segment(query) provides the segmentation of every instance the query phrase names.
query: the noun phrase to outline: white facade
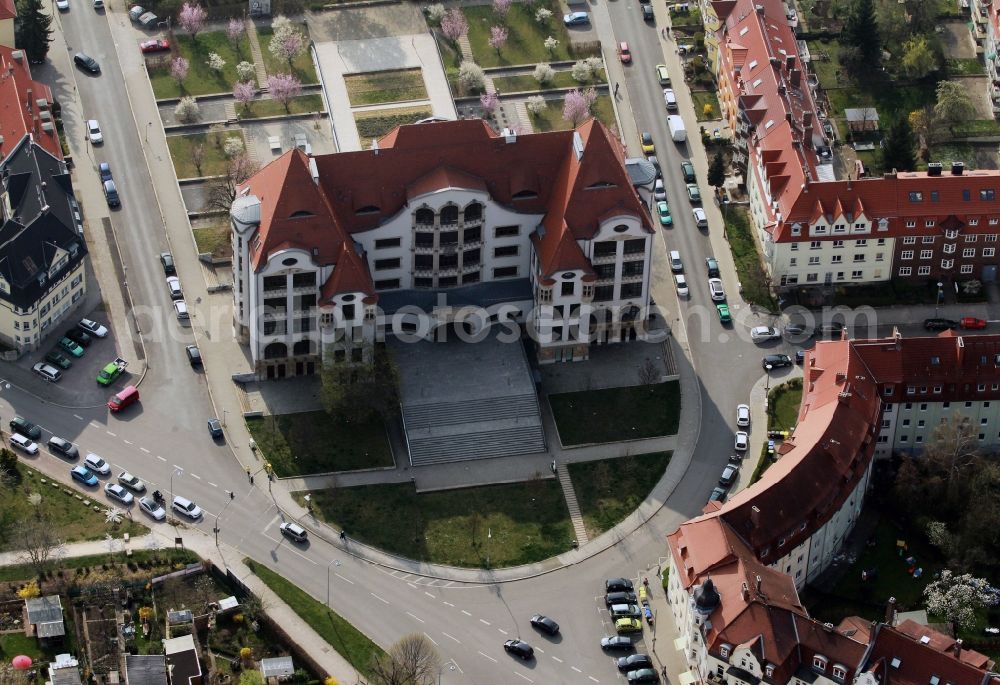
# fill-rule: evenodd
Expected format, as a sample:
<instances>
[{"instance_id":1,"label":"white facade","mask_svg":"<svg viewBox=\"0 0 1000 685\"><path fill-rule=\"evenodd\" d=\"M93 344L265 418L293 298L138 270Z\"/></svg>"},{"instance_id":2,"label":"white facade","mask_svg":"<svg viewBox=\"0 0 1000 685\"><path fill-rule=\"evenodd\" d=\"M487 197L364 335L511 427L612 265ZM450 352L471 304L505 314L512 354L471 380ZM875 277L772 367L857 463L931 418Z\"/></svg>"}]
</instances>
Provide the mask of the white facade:
<instances>
[{"instance_id":1,"label":"white facade","mask_svg":"<svg viewBox=\"0 0 1000 685\"><path fill-rule=\"evenodd\" d=\"M916 400L911 402L884 403L881 424L875 456L879 458L888 458L895 452L906 452L917 455L932 439L935 429L940 425L949 421L957 414L968 419L971 431L982 446L1000 444L1000 401L995 400L971 401L953 401L931 402ZM1000 390L993 383L981 384L982 392ZM928 390L942 392L942 386L930 386Z\"/></svg>"},{"instance_id":2,"label":"white facade","mask_svg":"<svg viewBox=\"0 0 1000 685\"><path fill-rule=\"evenodd\" d=\"M47 290L37 301L27 308L20 308L7 301L0 299L0 338L20 352L38 349L49 333L64 320L86 294L86 283L84 262L80 261L75 268L65 274L58 281L50 282ZM66 261L62 259L54 259L53 273L57 272ZM9 292L7 284L0 278L0 291ZM64 254L65 260L69 258L68 252Z\"/></svg>"}]
</instances>

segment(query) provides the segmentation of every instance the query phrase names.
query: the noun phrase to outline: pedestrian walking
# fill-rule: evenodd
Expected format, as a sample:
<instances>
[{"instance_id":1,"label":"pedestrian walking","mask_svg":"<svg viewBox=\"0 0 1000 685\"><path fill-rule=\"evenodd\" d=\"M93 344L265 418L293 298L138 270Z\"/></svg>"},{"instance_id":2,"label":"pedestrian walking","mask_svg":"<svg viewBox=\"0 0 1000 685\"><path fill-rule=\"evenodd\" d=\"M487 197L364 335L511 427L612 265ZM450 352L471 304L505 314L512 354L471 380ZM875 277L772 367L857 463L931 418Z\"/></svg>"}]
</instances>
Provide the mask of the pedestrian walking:
<instances>
[{"instance_id":1,"label":"pedestrian walking","mask_svg":"<svg viewBox=\"0 0 1000 685\"><path fill-rule=\"evenodd\" d=\"M616 82L615 84L614 91L614 97L617 98L619 93L620 83Z\"/></svg>"},{"instance_id":2,"label":"pedestrian walking","mask_svg":"<svg viewBox=\"0 0 1000 685\"><path fill-rule=\"evenodd\" d=\"M552 460L551 465L551 469L553 474L557 474L557 465L556 460Z\"/></svg>"},{"instance_id":3,"label":"pedestrian walking","mask_svg":"<svg viewBox=\"0 0 1000 685\"><path fill-rule=\"evenodd\" d=\"M254 483L254 479L253 475L250 475L249 480L250 484L253 485Z\"/></svg>"},{"instance_id":4,"label":"pedestrian walking","mask_svg":"<svg viewBox=\"0 0 1000 685\"><path fill-rule=\"evenodd\" d=\"M248 478L248 479L252 484L252 479L251 472L249 468L246 469L246 474Z\"/></svg>"}]
</instances>

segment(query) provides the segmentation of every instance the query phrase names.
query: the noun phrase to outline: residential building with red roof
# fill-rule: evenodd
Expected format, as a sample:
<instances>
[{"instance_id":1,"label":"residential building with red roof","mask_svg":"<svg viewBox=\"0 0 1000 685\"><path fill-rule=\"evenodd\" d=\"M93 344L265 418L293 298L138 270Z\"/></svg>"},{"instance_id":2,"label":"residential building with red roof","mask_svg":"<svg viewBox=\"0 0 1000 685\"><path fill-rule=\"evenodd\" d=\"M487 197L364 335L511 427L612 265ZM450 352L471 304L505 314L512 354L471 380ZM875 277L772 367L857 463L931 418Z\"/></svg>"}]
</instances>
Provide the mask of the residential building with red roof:
<instances>
[{"instance_id":1,"label":"residential building with red roof","mask_svg":"<svg viewBox=\"0 0 1000 685\"><path fill-rule=\"evenodd\" d=\"M425 336L440 325L459 326L471 335L498 321L527 321L542 363L587 359L590 344L619 341L640 335L648 303L653 228L648 213L628 176L622 143L595 119L574 130L524 135L507 130L498 135L482 120L424 122L397 128L368 150L310 157L294 149L264 167L241 187L232 209L236 324L262 378L313 373L328 342L337 358L362 356L363 343L387 331Z\"/></svg>"},{"instance_id":2,"label":"residential building with red roof","mask_svg":"<svg viewBox=\"0 0 1000 685\"><path fill-rule=\"evenodd\" d=\"M15 0L0 0L0 46L14 48L14 23L17 13Z\"/></svg>"},{"instance_id":3,"label":"residential building with red roof","mask_svg":"<svg viewBox=\"0 0 1000 685\"><path fill-rule=\"evenodd\" d=\"M891 172L880 178L864 177L862 167L851 170L846 179L838 175L831 146L834 130L826 112L815 101L816 80L808 71L809 54L801 55L783 0L713 0L706 30L716 27L718 92L722 112L734 133L734 163L744 174L749 197L749 207L765 266L779 291L804 286L840 286L902 280L951 284L970 280L995 281L998 261L996 252L1000 225L1000 171L967 171L961 163L932 163L926 172Z\"/></svg>"},{"instance_id":4,"label":"residential building with red roof","mask_svg":"<svg viewBox=\"0 0 1000 685\"><path fill-rule=\"evenodd\" d=\"M63 156L52 113L53 97L49 86L32 79L26 55L23 51L0 45L0 159L9 154L25 135L30 135L35 142L60 160Z\"/></svg>"}]
</instances>

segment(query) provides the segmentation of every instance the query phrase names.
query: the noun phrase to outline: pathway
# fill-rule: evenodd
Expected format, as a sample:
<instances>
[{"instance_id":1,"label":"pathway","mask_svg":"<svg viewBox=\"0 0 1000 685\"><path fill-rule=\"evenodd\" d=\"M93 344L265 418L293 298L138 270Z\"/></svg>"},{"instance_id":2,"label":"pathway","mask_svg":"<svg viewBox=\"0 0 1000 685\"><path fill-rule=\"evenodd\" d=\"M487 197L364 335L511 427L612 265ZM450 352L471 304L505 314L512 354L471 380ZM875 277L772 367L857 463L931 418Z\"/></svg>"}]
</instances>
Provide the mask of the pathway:
<instances>
[{"instance_id":1,"label":"pathway","mask_svg":"<svg viewBox=\"0 0 1000 685\"><path fill-rule=\"evenodd\" d=\"M250 18L246 18L246 31L254 62L256 76L259 88L264 89L266 85L267 73L264 64L261 47L259 41L256 26Z\"/></svg>"},{"instance_id":2,"label":"pathway","mask_svg":"<svg viewBox=\"0 0 1000 685\"><path fill-rule=\"evenodd\" d=\"M589 540L579 506L572 481L569 473L569 469L565 467L557 471L558 479L564 495L576 537L576 541L577 545L586 544ZM551 464L556 465L555 460Z\"/></svg>"}]
</instances>

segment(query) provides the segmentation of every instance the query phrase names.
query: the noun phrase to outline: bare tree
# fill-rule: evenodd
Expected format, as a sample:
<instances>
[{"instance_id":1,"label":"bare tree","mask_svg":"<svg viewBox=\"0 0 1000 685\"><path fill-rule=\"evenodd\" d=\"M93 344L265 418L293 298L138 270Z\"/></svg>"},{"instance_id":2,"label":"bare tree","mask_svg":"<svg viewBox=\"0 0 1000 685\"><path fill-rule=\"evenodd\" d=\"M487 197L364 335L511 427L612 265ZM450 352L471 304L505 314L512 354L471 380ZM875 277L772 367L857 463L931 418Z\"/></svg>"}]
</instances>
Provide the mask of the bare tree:
<instances>
[{"instance_id":1,"label":"bare tree","mask_svg":"<svg viewBox=\"0 0 1000 685\"><path fill-rule=\"evenodd\" d=\"M204 145L200 144L195 144L191 150L191 161L195 166L199 177L202 173L202 167L205 155Z\"/></svg>"},{"instance_id":2,"label":"bare tree","mask_svg":"<svg viewBox=\"0 0 1000 685\"><path fill-rule=\"evenodd\" d=\"M936 427L924 451L924 458L940 475L945 484L948 497L952 502L956 496L961 485L963 472L976 463L980 456L978 436L969 419L956 411L951 418Z\"/></svg>"},{"instance_id":3,"label":"bare tree","mask_svg":"<svg viewBox=\"0 0 1000 685\"><path fill-rule=\"evenodd\" d=\"M415 633L404 636L392 645L383 657L375 656L372 667L373 685L433 685L437 680L441 666L441 659L434 647L425 636Z\"/></svg>"},{"instance_id":4,"label":"bare tree","mask_svg":"<svg viewBox=\"0 0 1000 685\"><path fill-rule=\"evenodd\" d=\"M238 187L258 170L258 164L248 157L245 153L241 153L231 159L228 166L226 175L212 182L209 186L206 204L209 209L222 211L228 213L235 198Z\"/></svg>"},{"instance_id":5,"label":"bare tree","mask_svg":"<svg viewBox=\"0 0 1000 685\"><path fill-rule=\"evenodd\" d=\"M642 385L653 385L658 383L661 378L661 372L656 363L647 356L638 371L639 380Z\"/></svg>"},{"instance_id":6,"label":"bare tree","mask_svg":"<svg viewBox=\"0 0 1000 685\"><path fill-rule=\"evenodd\" d=\"M19 527L17 538L17 548L18 558L24 563L28 563L39 575L47 569L50 562L57 557L61 548L61 541L58 537L55 529L46 515L42 514L22 521Z\"/></svg>"}]
</instances>

